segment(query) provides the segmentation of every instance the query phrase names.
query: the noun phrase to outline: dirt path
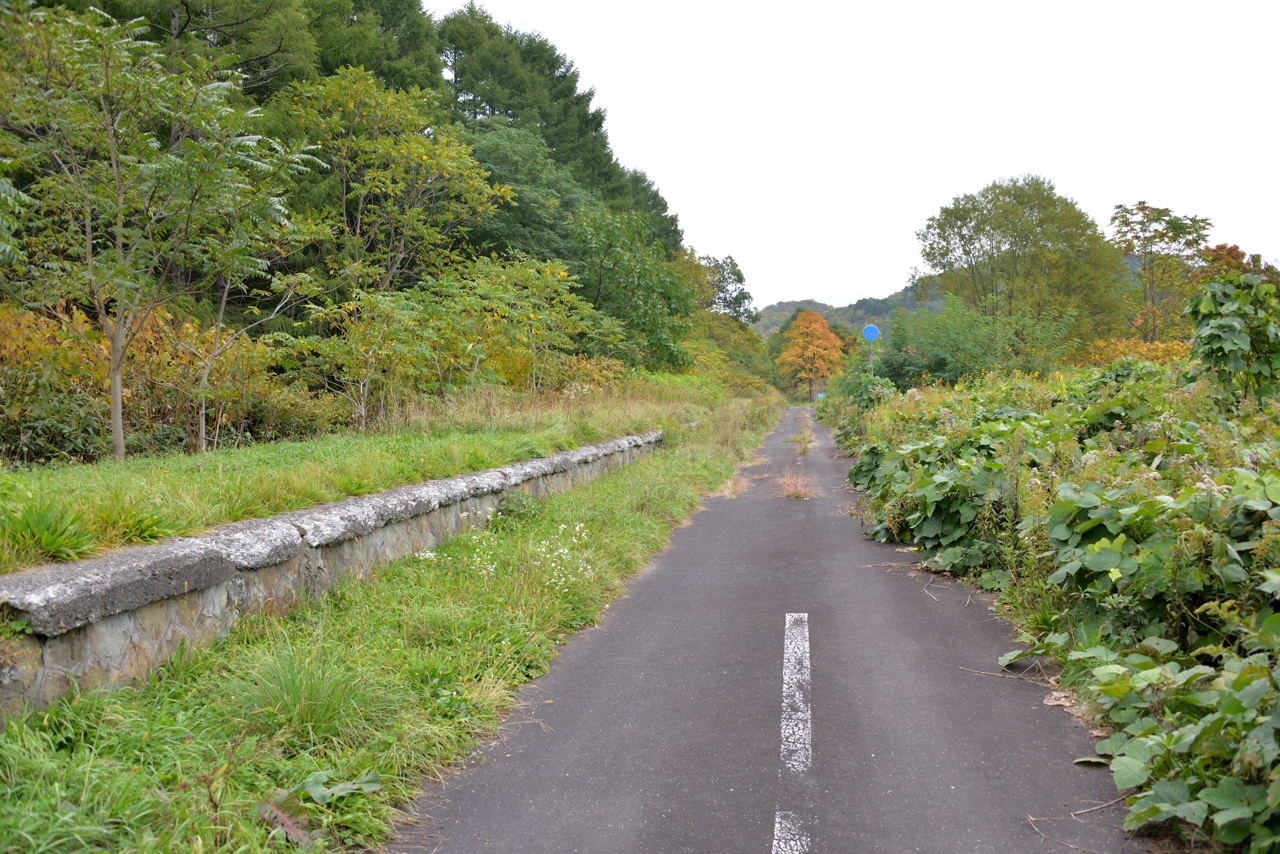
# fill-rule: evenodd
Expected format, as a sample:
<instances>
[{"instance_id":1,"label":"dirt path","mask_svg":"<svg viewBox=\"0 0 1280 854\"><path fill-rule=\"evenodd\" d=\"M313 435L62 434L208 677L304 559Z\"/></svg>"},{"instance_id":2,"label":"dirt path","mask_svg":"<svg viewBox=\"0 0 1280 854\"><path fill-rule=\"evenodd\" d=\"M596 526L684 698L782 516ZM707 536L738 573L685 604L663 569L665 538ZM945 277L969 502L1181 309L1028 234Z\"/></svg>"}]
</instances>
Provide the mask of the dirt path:
<instances>
[{"instance_id":1,"label":"dirt path","mask_svg":"<svg viewBox=\"0 0 1280 854\"><path fill-rule=\"evenodd\" d=\"M1076 757L1094 755L1086 729L1059 709L1043 705L1046 689L1029 681L974 674L997 670L996 658L1013 646L1010 632L967 587L908 570L912 555L864 539L845 508L853 496L842 488L848 465L819 426L817 446L803 458L789 442L804 411L792 409L768 438L759 464L743 469L738 497L713 497L611 609L602 625L575 638L549 673L523 691L524 708L467 772L454 775L419 799L415 824L406 824L386 852L658 853L693 852L1020 854L1027 852L1142 852L1121 834L1122 805L1070 816L1116 798L1107 771L1072 764ZM802 472L816 483L812 500L783 500L777 482L787 470Z\"/></svg>"}]
</instances>

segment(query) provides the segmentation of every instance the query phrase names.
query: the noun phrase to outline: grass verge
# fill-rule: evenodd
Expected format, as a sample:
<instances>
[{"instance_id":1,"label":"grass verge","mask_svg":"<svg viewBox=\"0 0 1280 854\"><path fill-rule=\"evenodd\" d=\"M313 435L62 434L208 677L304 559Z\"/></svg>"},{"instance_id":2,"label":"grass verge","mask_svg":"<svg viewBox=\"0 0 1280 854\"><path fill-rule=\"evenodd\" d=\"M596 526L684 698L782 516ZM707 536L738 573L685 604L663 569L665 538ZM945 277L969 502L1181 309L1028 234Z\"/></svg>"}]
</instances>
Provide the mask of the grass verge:
<instances>
[{"instance_id":1,"label":"grass verge","mask_svg":"<svg viewBox=\"0 0 1280 854\"><path fill-rule=\"evenodd\" d=\"M85 465L43 467L22 472L8 488L22 493L11 513L0 513L0 573L51 560L73 560L106 548L148 542L245 519L258 518L405 485L495 467L633 433L704 419L723 394L716 385L698 377L651 376L633 379L619 389L575 397L560 395L537 396L484 388L403 414L395 428L380 433L335 435L303 442L283 442L214 452L201 456L173 455Z\"/></svg>"},{"instance_id":2,"label":"grass verge","mask_svg":"<svg viewBox=\"0 0 1280 854\"><path fill-rule=\"evenodd\" d=\"M559 641L596 620L604 607L705 495L722 484L781 412L781 400L724 403L695 430L672 429L661 449L584 487L540 501L511 499L488 529L457 538L436 551L391 564L369 583L344 585L285 617L247 619L223 643L176 658L140 688L70 696L46 711L10 720L0 739L0 852L238 851L331 850L376 843L386 837L396 806L409 798L422 779L465 755L480 734L493 730L518 685L546 671Z\"/></svg>"}]
</instances>

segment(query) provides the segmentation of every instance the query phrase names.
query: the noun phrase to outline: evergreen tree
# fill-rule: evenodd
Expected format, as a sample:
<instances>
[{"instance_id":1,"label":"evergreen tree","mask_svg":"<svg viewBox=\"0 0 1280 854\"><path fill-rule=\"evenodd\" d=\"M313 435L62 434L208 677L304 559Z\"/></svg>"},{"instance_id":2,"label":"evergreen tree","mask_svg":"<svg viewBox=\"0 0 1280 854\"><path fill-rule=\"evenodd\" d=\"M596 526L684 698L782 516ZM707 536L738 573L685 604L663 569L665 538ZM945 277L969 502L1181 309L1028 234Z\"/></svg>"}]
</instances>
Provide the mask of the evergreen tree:
<instances>
[{"instance_id":1,"label":"evergreen tree","mask_svg":"<svg viewBox=\"0 0 1280 854\"><path fill-rule=\"evenodd\" d=\"M668 204L654 183L644 172L636 170L627 170L626 174L630 189L629 209L647 215L651 222L654 237L665 249L669 257L679 252L683 243L683 232L679 225L678 215L669 212Z\"/></svg>"},{"instance_id":2,"label":"evergreen tree","mask_svg":"<svg viewBox=\"0 0 1280 854\"><path fill-rule=\"evenodd\" d=\"M462 133L462 139L472 146L473 156L489 174L492 182L512 188L513 201L499 208L492 219L477 224L468 239L479 253L520 254L543 260L577 258L579 253L570 228L570 217L602 209L598 199L578 184L569 169L554 161L546 144L537 134L497 119L478 122Z\"/></svg>"}]
</instances>

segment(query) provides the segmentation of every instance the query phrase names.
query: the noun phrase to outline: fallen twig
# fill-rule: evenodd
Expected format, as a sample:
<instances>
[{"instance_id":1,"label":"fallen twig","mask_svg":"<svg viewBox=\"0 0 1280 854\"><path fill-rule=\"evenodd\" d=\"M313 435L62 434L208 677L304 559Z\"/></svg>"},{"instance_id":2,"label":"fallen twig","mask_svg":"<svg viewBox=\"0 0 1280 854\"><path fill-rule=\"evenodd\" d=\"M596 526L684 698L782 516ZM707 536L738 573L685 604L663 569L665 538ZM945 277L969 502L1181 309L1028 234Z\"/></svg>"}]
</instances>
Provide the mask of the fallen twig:
<instances>
[{"instance_id":1,"label":"fallen twig","mask_svg":"<svg viewBox=\"0 0 1280 854\"><path fill-rule=\"evenodd\" d=\"M1023 677L1013 674L995 673L991 672L974 670L960 666L959 669L968 672L980 675L985 675L1003 678L1021 679Z\"/></svg>"},{"instance_id":2,"label":"fallen twig","mask_svg":"<svg viewBox=\"0 0 1280 854\"><path fill-rule=\"evenodd\" d=\"M1034 684L1041 685L1045 684L1038 680L1022 675L1017 674L999 673L984 671L973 670L959 665L960 670L980 675L995 676L993 677L1016 679L1032 682Z\"/></svg>"},{"instance_id":3,"label":"fallen twig","mask_svg":"<svg viewBox=\"0 0 1280 854\"><path fill-rule=\"evenodd\" d=\"M1115 799L1106 803L1090 808L1069 813L1073 818L1079 815L1088 813L1107 808L1123 801L1126 799L1127 795L1121 795Z\"/></svg>"},{"instance_id":4,"label":"fallen twig","mask_svg":"<svg viewBox=\"0 0 1280 854\"><path fill-rule=\"evenodd\" d=\"M1042 840L1053 842L1075 851L1082 852L1085 854L1104 854L1104 852L1099 852L1092 849L1087 849L1076 846L1051 837L1047 835L1036 826L1035 821L1040 820L1053 820L1044 818L1034 818L1029 815L1027 817L1027 823L1041 836Z\"/></svg>"}]
</instances>

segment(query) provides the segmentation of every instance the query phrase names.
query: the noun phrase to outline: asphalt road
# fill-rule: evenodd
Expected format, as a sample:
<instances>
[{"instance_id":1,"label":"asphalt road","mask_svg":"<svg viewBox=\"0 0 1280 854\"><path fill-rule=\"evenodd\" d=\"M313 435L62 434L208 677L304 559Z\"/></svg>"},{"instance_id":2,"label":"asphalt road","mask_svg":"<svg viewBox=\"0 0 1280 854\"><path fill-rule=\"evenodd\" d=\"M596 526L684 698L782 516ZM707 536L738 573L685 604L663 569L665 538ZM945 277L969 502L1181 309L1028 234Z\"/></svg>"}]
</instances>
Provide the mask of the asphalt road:
<instances>
[{"instance_id":1,"label":"asphalt road","mask_svg":"<svg viewBox=\"0 0 1280 854\"><path fill-rule=\"evenodd\" d=\"M907 569L913 556L865 539L845 508L855 497L842 487L848 466L820 426L817 446L804 458L790 442L802 410L792 409L765 443L760 462L740 473L748 487L736 497L712 497L634 582L601 623L568 643L549 674L528 686L508 727L463 770L425 792L387 850L396 854L695 852L895 852L1005 853L1143 850L1120 833L1123 806L1069 816L1117 797L1106 770L1073 765L1073 758L1095 755L1086 729L1061 709L1045 705L1046 689L1032 682L966 672L998 670L996 658L1013 647L1011 631L969 587ZM782 499L777 478L789 468L809 474L817 486L811 501Z\"/></svg>"}]
</instances>

